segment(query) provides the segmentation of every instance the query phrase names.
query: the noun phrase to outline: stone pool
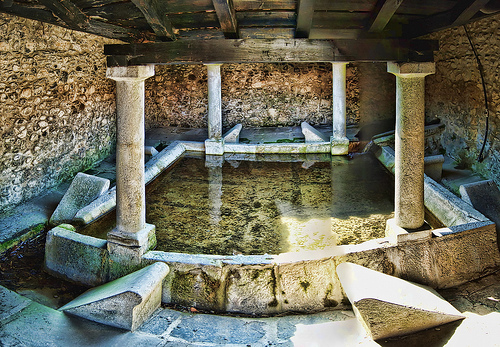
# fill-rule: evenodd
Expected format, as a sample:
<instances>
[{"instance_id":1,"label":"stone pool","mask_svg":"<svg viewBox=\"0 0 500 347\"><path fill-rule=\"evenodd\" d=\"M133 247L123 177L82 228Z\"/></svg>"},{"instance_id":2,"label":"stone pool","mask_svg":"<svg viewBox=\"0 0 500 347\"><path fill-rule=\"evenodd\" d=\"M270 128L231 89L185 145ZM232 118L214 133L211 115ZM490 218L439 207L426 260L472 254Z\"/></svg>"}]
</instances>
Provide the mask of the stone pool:
<instances>
[{"instance_id":1,"label":"stone pool","mask_svg":"<svg viewBox=\"0 0 500 347\"><path fill-rule=\"evenodd\" d=\"M262 155L257 158L248 156L207 157L197 154L187 154L170 170L166 171L147 187L146 214L147 222L156 225L157 251L197 254L243 255L269 254L323 249L339 244L356 244L372 239L384 237L386 221L393 216L393 180L391 174L370 154L350 158L325 155ZM106 239L106 234L113 226L115 217L110 215L84 229L80 233Z\"/></svg>"}]
</instances>

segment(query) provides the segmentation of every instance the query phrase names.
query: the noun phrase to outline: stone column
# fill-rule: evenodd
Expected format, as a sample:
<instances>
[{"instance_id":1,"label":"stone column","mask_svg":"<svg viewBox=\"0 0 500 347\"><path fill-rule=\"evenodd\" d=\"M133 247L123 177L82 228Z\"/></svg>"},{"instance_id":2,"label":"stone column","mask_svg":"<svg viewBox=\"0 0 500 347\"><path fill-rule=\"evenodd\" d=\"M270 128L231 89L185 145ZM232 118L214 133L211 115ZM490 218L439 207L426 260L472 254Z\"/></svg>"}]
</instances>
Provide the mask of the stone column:
<instances>
[{"instance_id":1,"label":"stone column","mask_svg":"<svg viewBox=\"0 0 500 347\"><path fill-rule=\"evenodd\" d=\"M149 240L154 233L154 225L145 224L145 193L144 160L144 80L154 75L154 65L147 66L113 67L107 68L107 77L116 81L117 125L116 166L116 217L117 221L115 229L108 233L108 248L111 253L124 253L119 248L127 247L142 252L146 251L149 247Z\"/></svg>"},{"instance_id":2,"label":"stone column","mask_svg":"<svg viewBox=\"0 0 500 347\"><path fill-rule=\"evenodd\" d=\"M332 65L332 98L333 120L333 133L331 139L331 155L343 155L348 153L349 140L346 136L346 70L347 62L334 62Z\"/></svg>"},{"instance_id":3,"label":"stone column","mask_svg":"<svg viewBox=\"0 0 500 347\"><path fill-rule=\"evenodd\" d=\"M425 76L435 73L435 65L432 61L423 63L388 63L387 71L396 76L396 107L395 150L395 222L396 226L407 229L415 229L421 227L424 222L424 142L425 108L424 96L425 92Z\"/></svg>"},{"instance_id":4,"label":"stone column","mask_svg":"<svg viewBox=\"0 0 500 347\"><path fill-rule=\"evenodd\" d=\"M221 77L220 68L221 64L206 64L207 68L208 80L208 138L205 142L205 150L207 155L222 155L224 152L224 141L222 137L222 110L221 87Z\"/></svg>"}]
</instances>

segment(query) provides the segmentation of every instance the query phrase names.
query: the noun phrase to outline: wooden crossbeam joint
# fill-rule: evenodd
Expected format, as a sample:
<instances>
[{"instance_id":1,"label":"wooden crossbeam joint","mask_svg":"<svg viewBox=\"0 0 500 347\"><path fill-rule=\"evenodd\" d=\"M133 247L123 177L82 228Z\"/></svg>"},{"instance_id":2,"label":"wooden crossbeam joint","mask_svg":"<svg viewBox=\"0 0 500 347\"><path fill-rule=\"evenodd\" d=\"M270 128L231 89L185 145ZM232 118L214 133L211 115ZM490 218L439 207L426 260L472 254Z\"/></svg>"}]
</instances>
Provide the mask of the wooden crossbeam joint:
<instances>
[{"instance_id":1,"label":"wooden crossbeam joint","mask_svg":"<svg viewBox=\"0 0 500 347\"><path fill-rule=\"evenodd\" d=\"M372 13L368 32L379 32L383 31L386 26L403 1L404 0L379 0L376 5Z\"/></svg>"},{"instance_id":2,"label":"wooden crossbeam joint","mask_svg":"<svg viewBox=\"0 0 500 347\"><path fill-rule=\"evenodd\" d=\"M172 25L166 14L166 9L162 7L160 2L156 0L132 0L136 7L140 9L150 26L153 30L157 37L163 40L174 40L176 39Z\"/></svg>"},{"instance_id":3,"label":"wooden crossbeam joint","mask_svg":"<svg viewBox=\"0 0 500 347\"><path fill-rule=\"evenodd\" d=\"M222 32L224 33L225 38L230 39L238 39L240 35L239 32L239 28L237 20L235 11L232 0L212 0L213 5L220 23Z\"/></svg>"},{"instance_id":4,"label":"wooden crossbeam joint","mask_svg":"<svg viewBox=\"0 0 500 347\"><path fill-rule=\"evenodd\" d=\"M42 4L52 12L55 16L61 20L72 29L81 30L85 30L89 25L89 17L82 12L78 7L69 0L39 0Z\"/></svg>"}]
</instances>

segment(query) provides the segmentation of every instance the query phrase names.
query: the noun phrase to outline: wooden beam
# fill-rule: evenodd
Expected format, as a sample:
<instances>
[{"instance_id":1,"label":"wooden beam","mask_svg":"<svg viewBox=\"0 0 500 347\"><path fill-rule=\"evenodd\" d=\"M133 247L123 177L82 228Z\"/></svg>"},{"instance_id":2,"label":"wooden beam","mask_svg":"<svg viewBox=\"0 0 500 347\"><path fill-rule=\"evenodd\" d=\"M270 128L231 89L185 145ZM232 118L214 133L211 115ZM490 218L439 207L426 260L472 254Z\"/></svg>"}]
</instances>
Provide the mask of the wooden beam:
<instances>
[{"instance_id":1,"label":"wooden beam","mask_svg":"<svg viewBox=\"0 0 500 347\"><path fill-rule=\"evenodd\" d=\"M144 15L147 21L157 36L158 37L163 40L175 40L175 36L172 25L169 19L166 14L166 9L161 7L161 1L157 0L131 0L141 11Z\"/></svg>"},{"instance_id":2,"label":"wooden beam","mask_svg":"<svg viewBox=\"0 0 500 347\"><path fill-rule=\"evenodd\" d=\"M444 29L465 24L471 20L490 0L459 0L453 8L448 11L421 19L412 21L403 27L403 37L408 38L415 38L421 36Z\"/></svg>"},{"instance_id":3,"label":"wooden beam","mask_svg":"<svg viewBox=\"0 0 500 347\"><path fill-rule=\"evenodd\" d=\"M55 16L63 21L69 27L76 30L85 30L89 25L89 17L82 12L78 7L69 0L39 0L39 2L52 12Z\"/></svg>"},{"instance_id":4,"label":"wooden beam","mask_svg":"<svg viewBox=\"0 0 500 347\"><path fill-rule=\"evenodd\" d=\"M235 10L233 4L233 0L212 0L221 28L224 34L225 38L230 39L237 39L240 37L237 19Z\"/></svg>"},{"instance_id":5,"label":"wooden beam","mask_svg":"<svg viewBox=\"0 0 500 347\"><path fill-rule=\"evenodd\" d=\"M412 41L406 40L382 40L378 39L346 40L267 39L263 40L255 39L225 40L183 41L121 45L106 45L104 49L105 54L109 56L108 63L111 66L142 65L147 64L186 64L209 63L243 63L258 62L263 63L286 62L329 62L342 61L346 62L359 61L371 62L376 61L406 61L416 59L432 59L432 52L437 49L437 41L421 41L418 45L420 51L427 54L415 54Z\"/></svg>"},{"instance_id":6,"label":"wooden beam","mask_svg":"<svg viewBox=\"0 0 500 347\"><path fill-rule=\"evenodd\" d=\"M296 27L295 38L309 38L310 31L312 26L312 22L314 14L314 0L299 0L297 14L297 22Z\"/></svg>"},{"instance_id":7,"label":"wooden beam","mask_svg":"<svg viewBox=\"0 0 500 347\"><path fill-rule=\"evenodd\" d=\"M379 0L371 14L371 18L368 27L369 27L368 32L382 32L388 23L403 1L404 0Z\"/></svg>"}]
</instances>

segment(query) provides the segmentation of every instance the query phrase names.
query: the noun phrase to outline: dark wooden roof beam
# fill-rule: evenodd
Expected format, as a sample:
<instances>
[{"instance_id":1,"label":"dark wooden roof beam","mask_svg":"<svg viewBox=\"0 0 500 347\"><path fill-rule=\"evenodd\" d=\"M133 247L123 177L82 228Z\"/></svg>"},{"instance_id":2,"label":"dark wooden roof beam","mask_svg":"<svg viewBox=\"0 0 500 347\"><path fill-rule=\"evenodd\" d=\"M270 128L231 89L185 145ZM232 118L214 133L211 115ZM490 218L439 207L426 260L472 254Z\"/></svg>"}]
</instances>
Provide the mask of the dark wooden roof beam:
<instances>
[{"instance_id":1,"label":"dark wooden roof beam","mask_svg":"<svg viewBox=\"0 0 500 347\"><path fill-rule=\"evenodd\" d=\"M295 34L295 38L309 38L310 33L312 25L312 22L314 14L314 4L315 0L299 0L297 14L297 21Z\"/></svg>"},{"instance_id":2,"label":"dark wooden roof beam","mask_svg":"<svg viewBox=\"0 0 500 347\"><path fill-rule=\"evenodd\" d=\"M421 36L444 29L465 24L469 22L490 0L459 0L453 8L448 11L436 14L435 15L412 21L405 26L403 30L403 37L408 38L415 38Z\"/></svg>"},{"instance_id":3,"label":"dark wooden roof beam","mask_svg":"<svg viewBox=\"0 0 500 347\"><path fill-rule=\"evenodd\" d=\"M170 21L166 14L167 10L162 7L162 2L159 0L132 0L133 3L141 10L150 26L158 38L162 40L174 40L176 39L171 22Z\"/></svg>"},{"instance_id":4,"label":"dark wooden roof beam","mask_svg":"<svg viewBox=\"0 0 500 347\"><path fill-rule=\"evenodd\" d=\"M52 12L55 16L61 20L69 27L76 30L85 30L89 25L89 17L82 12L78 7L69 0L39 0L39 2Z\"/></svg>"},{"instance_id":5,"label":"dark wooden roof beam","mask_svg":"<svg viewBox=\"0 0 500 347\"><path fill-rule=\"evenodd\" d=\"M221 29L223 31L225 38L230 39L236 39L240 37L239 29L235 11L232 0L212 0L218 18L220 23Z\"/></svg>"},{"instance_id":6,"label":"dark wooden roof beam","mask_svg":"<svg viewBox=\"0 0 500 347\"><path fill-rule=\"evenodd\" d=\"M266 39L241 39L237 40L223 39L221 40L203 40L195 43L188 41L183 41L121 45L106 45L104 49L105 53L108 57L108 66L121 66L155 64L189 64L212 63L241 63L306 62L330 62L341 61L345 62L360 61L372 62L377 61L385 62L390 61L433 61L433 51L437 49L437 41L427 40L421 40L417 43L409 40L365 39L349 40ZM415 52L414 47L418 47L419 51Z\"/></svg>"},{"instance_id":7,"label":"dark wooden roof beam","mask_svg":"<svg viewBox=\"0 0 500 347\"><path fill-rule=\"evenodd\" d=\"M403 1L404 0L379 0L376 5L371 15L369 26L368 32L382 32Z\"/></svg>"}]
</instances>

